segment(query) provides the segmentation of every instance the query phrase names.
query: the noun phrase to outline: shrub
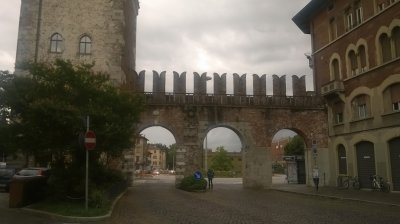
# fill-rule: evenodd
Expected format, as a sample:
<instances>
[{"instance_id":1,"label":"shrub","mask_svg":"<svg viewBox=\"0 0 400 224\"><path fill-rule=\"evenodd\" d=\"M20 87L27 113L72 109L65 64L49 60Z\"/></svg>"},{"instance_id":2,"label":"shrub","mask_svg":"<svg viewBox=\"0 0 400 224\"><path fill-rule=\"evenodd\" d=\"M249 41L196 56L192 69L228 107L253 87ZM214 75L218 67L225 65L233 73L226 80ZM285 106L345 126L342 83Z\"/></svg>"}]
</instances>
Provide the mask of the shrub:
<instances>
[{"instance_id":1,"label":"shrub","mask_svg":"<svg viewBox=\"0 0 400 224\"><path fill-rule=\"evenodd\" d=\"M183 178L181 182L178 187L180 189L191 192L201 191L205 191L207 186L207 181L204 179L197 180L193 177L195 176L188 176L184 178Z\"/></svg>"}]
</instances>

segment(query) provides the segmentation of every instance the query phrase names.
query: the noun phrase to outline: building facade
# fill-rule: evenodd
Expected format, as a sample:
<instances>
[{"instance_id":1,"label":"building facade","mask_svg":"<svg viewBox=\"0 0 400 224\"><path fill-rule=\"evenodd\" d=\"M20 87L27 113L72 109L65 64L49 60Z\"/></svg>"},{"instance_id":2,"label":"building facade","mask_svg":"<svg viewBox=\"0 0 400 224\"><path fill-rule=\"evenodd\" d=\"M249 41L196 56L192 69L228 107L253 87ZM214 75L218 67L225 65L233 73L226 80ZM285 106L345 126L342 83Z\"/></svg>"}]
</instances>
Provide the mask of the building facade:
<instances>
[{"instance_id":1,"label":"building facade","mask_svg":"<svg viewBox=\"0 0 400 224\"><path fill-rule=\"evenodd\" d=\"M150 155L150 161L151 169L154 170L165 170L166 168L166 152L158 147L157 145L151 144L150 144L148 148L148 151Z\"/></svg>"},{"instance_id":2,"label":"building facade","mask_svg":"<svg viewBox=\"0 0 400 224\"><path fill-rule=\"evenodd\" d=\"M315 86L317 94L324 96L328 107L329 145L329 159L332 176L337 178L342 175L358 176L362 188L371 188L371 182L370 177L375 174L381 176L390 183L393 191L400 191L400 0L312 0L292 19L304 33L311 35L312 44L312 62ZM334 184L336 180L331 178L330 183Z\"/></svg>"},{"instance_id":3,"label":"building facade","mask_svg":"<svg viewBox=\"0 0 400 224\"><path fill-rule=\"evenodd\" d=\"M113 81L119 84L125 84L135 67L136 41L136 24L139 7L139 0L112 0L108 1L100 0L21 0L21 6L16 58L16 75L23 72L23 65L27 62L48 62L58 58L69 60L75 63L95 63L94 70L108 73Z\"/></svg>"}]
</instances>

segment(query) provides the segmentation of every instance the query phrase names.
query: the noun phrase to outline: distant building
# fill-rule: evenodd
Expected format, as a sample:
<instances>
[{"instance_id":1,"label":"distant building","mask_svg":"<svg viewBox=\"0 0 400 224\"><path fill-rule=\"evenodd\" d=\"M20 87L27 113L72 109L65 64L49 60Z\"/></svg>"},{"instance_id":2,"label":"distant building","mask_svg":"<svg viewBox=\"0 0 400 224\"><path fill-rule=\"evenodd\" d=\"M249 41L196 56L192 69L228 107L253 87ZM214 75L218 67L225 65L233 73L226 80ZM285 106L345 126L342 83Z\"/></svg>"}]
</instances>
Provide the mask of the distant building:
<instances>
[{"instance_id":1,"label":"distant building","mask_svg":"<svg viewBox=\"0 0 400 224\"><path fill-rule=\"evenodd\" d=\"M271 148L271 158L272 162L281 162L283 161L284 151L285 146L289 143L292 138L293 137L285 137L283 138L275 139L272 141Z\"/></svg>"},{"instance_id":2,"label":"distant building","mask_svg":"<svg viewBox=\"0 0 400 224\"><path fill-rule=\"evenodd\" d=\"M166 170L166 152L158 147L157 145L150 144L148 148L148 152L151 153L150 158L151 169L155 170L156 169Z\"/></svg>"},{"instance_id":3,"label":"distant building","mask_svg":"<svg viewBox=\"0 0 400 224\"><path fill-rule=\"evenodd\" d=\"M329 157L324 161L330 164L331 170L330 184L335 186L337 177L343 175L358 176L362 188L371 188L371 176L376 174L382 176L384 180L390 182L394 191L400 191L400 0L312 0L292 19L304 33L311 35L312 44L312 60L316 92L325 98L328 112L329 144Z\"/></svg>"}]
</instances>

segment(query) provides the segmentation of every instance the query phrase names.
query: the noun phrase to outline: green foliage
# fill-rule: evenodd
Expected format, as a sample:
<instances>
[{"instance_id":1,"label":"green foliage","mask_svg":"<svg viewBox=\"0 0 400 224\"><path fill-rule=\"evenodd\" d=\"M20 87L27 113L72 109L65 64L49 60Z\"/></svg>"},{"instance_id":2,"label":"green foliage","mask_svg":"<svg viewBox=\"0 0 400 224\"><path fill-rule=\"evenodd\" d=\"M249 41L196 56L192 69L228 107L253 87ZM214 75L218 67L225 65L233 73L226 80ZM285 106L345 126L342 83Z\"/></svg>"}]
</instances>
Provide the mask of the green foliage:
<instances>
[{"instance_id":1,"label":"green foliage","mask_svg":"<svg viewBox=\"0 0 400 224\"><path fill-rule=\"evenodd\" d=\"M174 162L176 162L175 158L176 152L177 147L176 144L171 144L173 145L170 145L167 151L165 152L167 152L166 157L166 162L167 166L169 169L173 169L174 167Z\"/></svg>"},{"instance_id":2,"label":"green foliage","mask_svg":"<svg viewBox=\"0 0 400 224\"><path fill-rule=\"evenodd\" d=\"M229 157L228 152L223 148L225 147L221 146L216 149L216 151L215 155L212 159L211 164L211 168L216 171L228 171L232 170L234 166L233 165L232 159Z\"/></svg>"},{"instance_id":3,"label":"green foliage","mask_svg":"<svg viewBox=\"0 0 400 224\"><path fill-rule=\"evenodd\" d=\"M91 191L89 197L89 203L88 205L92 208L100 208L104 207L111 202L107 199L105 195L105 191L97 189L95 189Z\"/></svg>"},{"instance_id":4,"label":"green foliage","mask_svg":"<svg viewBox=\"0 0 400 224\"><path fill-rule=\"evenodd\" d=\"M304 155L304 153L305 145L303 139L298 135L297 135L293 137L284 148L284 154L285 156L300 155Z\"/></svg>"},{"instance_id":5,"label":"green foliage","mask_svg":"<svg viewBox=\"0 0 400 224\"><path fill-rule=\"evenodd\" d=\"M193 177L195 176L188 176L184 178L183 178L181 182L178 187L179 189L191 192L198 191L205 191L207 186L207 181L204 179L197 180Z\"/></svg>"},{"instance_id":6,"label":"green foliage","mask_svg":"<svg viewBox=\"0 0 400 224\"><path fill-rule=\"evenodd\" d=\"M134 141L135 125L138 121L139 115L143 108L142 99L134 96L126 90L115 85L106 74L93 72L92 65L82 64L76 66L67 61L58 60L51 64L30 64L29 69L30 76L12 76L1 80L1 108L8 108L4 114L7 116L7 124L0 127L0 133L7 132L11 135L4 143L15 149L20 149L27 155L34 155L37 165L46 166L51 161L53 176L51 180L52 187L57 189L58 193L68 193L81 192L85 163L85 151L82 144L79 140L86 130L86 117L90 115L90 129L96 133L96 149L90 152L90 170L97 175L90 175L91 183L101 185L109 181L104 174L107 165L113 159L120 158L123 150L132 146Z\"/></svg>"}]
</instances>

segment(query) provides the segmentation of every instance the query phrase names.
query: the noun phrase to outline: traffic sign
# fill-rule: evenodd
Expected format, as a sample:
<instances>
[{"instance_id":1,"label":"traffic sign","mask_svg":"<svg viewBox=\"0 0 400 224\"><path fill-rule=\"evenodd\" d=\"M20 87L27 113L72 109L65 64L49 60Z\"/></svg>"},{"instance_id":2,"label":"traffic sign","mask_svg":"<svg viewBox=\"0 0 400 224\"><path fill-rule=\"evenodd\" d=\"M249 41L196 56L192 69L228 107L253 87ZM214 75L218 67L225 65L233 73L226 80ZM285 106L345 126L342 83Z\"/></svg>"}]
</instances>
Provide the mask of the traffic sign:
<instances>
[{"instance_id":1,"label":"traffic sign","mask_svg":"<svg viewBox=\"0 0 400 224\"><path fill-rule=\"evenodd\" d=\"M94 132L92 131L87 131L85 134L85 139L84 141L86 150L93 150L95 148L96 144L96 136Z\"/></svg>"}]
</instances>

